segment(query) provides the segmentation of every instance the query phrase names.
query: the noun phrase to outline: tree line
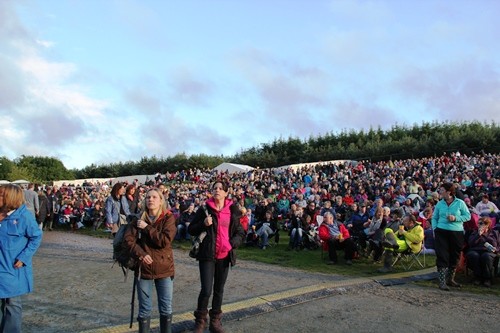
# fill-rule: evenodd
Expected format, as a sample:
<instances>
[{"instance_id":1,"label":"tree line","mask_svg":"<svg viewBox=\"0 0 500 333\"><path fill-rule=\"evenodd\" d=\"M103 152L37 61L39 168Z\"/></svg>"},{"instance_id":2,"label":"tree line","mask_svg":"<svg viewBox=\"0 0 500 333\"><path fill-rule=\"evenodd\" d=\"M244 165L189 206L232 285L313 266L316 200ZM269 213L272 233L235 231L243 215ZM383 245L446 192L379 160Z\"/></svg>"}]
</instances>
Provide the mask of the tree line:
<instances>
[{"instance_id":1,"label":"tree line","mask_svg":"<svg viewBox=\"0 0 500 333\"><path fill-rule=\"evenodd\" d=\"M22 156L12 161L4 157L0 157L0 179L12 181L19 179L25 179L32 182L46 183L51 181L64 179L109 178L139 174L148 174L173 172L195 168L211 169L223 162L228 162L269 168L292 164L334 160L369 160L375 162L385 160L397 160L440 155L446 152L459 151L466 154L482 151L489 153L496 153L500 151L500 127L494 122L486 123L474 122L425 122L420 125L407 126L395 124L388 130L370 128L369 130L343 130L338 133L328 133L303 139L297 137L275 138L271 143L263 143L259 146L243 150L233 156L186 155L182 153L167 157L143 157L138 161L130 161L98 165L92 164L81 169L67 169L59 159L53 157L31 156Z\"/></svg>"}]
</instances>

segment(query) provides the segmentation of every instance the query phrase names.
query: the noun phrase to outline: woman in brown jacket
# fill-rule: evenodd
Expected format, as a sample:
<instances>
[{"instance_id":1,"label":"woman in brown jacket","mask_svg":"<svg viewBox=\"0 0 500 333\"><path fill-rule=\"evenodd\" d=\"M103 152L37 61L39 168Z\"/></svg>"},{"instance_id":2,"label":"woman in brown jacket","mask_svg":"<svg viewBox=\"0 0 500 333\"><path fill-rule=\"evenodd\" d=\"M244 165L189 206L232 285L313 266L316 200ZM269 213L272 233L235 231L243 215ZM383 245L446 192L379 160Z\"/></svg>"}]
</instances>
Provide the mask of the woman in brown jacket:
<instances>
[{"instance_id":1,"label":"woman in brown jacket","mask_svg":"<svg viewBox=\"0 0 500 333\"><path fill-rule=\"evenodd\" d=\"M125 234L124 239L133 256L141 262L135 273L138 278L137 287L139 306L138 320L139 324L139 333L150 333L150 320L152 308L152 295L153 282L156 289L160 319L160 333L171 333L172 315L173 281L175 272L172 245L176 232L175 219L172 213L166 209L165 201L162 193L157 189L150 189L146 194L144 202L143 212L139 220L128 228Z\"/></svg>"}]
</instances>

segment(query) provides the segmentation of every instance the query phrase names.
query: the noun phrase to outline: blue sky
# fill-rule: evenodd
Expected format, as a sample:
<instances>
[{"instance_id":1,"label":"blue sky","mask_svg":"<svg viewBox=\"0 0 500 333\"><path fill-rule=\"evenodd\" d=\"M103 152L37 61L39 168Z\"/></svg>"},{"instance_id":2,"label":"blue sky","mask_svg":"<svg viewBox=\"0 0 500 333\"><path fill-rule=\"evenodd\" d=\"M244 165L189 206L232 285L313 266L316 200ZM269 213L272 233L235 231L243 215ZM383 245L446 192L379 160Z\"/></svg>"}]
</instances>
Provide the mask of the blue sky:
<instances>
[{"instance_id":1,"label":"blue sky","mask_svg":"<svg viewBox=\"0 0 500 333\"><path fill-rule=\"evenodd\" d=\"M396 124L409 126L434 121L500 121L500 23L500 1L490 0L466 1L404 1L240 0L236 1L100 0L0 0L0 155L11 159L25 155L58 157L68 168L82 168L88 165L139 160L145 156L167 157L180 153L230 156L241 151L280 138L296 137L303 138L348 130L389 129Z\"/></svg>"}]
</instances>

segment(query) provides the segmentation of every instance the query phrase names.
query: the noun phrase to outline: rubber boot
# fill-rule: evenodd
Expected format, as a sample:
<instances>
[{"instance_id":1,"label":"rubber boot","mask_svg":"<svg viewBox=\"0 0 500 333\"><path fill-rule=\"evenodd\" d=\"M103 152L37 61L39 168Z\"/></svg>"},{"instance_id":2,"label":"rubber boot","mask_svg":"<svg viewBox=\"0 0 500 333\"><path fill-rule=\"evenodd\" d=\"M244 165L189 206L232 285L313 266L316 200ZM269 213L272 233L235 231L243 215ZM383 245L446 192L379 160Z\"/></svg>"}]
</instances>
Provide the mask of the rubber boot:
<instances>
[{"instance_id":1,"label":"rubber boot","mask_svg":"<svg viewBox=\"0 0 500 333\"><path fill-rule=\"evenodd\" d=\"M170 315L160 315L160 333L172 333L172 314L168 314Z\"/></svg>"},{"instance_id":2,"label":"rubber boot","mask_svg":"<svg viewBox=\"0 0 500 333\"><path fill-rule=\"evenodd\" d=\"M446 268L439 268L437 269L438 275L438 281L439 289L446 291L448 291L450 290L446 283L447 273L448 269Z\"/></svg>"},{"instance_id":3,"label":"rubber boot","mask_svg":"<svg viewBox=\"0 0 500 333\"><path fill-rule=\"evenodd\" d=\"M378 270L378 272L384 273L391 272L392 270L393 255L393 251L389 250L386 250L384 254L384 267Z\"/></svg>"},{"instance_id":4,"label":"rubber boot","mask_svg":"<svg viewBox=\"0 0 500 333\"><path fill-rule=\"evenodd\" d=\"M222 311L220 310L210 310L209 312L210 318L209 331L212 333L225 333L224 329L223 329L221 321L222 315Z\"/></svg>"},{"instance_id":5,"label":"rubber boot","mask_svg":"<svg viewBox=\"0 0 500 333\"><path fill-rule=\"evenodd\" d=\"M203 333L205 330L207 322L207 318L208 310L204 309L206 310L198 310L194 311L195 320L195 324L194 333Z\"/></svg>"},{"instance_id":6,"label":"rubber boot","mask_svg":"<svg viewBox=\"0 0 500 333\"><path fill-rule=\"evenodd\" d=\"M455 277L456 269L452 268L448 268L447 273L446 280L446 284L449 286L456 288L460 288L461 286L460 284L455 281Z\"/></svg>"},{"instance_id":7,"label":"rubber boot","mask_svg":"<svg viewBox=\"0 0 500 333\"><path fill-rule=\"evenodd\" d=\"M398 244L394 234L392 233L387 233L385 236L385 238L382 242L382 246L386 247L387 248L391 248L395 250L399 249L399 245Z\"/></svg>"},{"instance_id":8,"label":"rubber boot","mask_svg":"<svg viewBox=\"0 0 500 333\"><path fill-rule=\"evenodd\" d=\"M149 317L147 318L137 318L138 323L139 327L139 333L150 333L150 319Z\"/></svg>"}]
</instances>

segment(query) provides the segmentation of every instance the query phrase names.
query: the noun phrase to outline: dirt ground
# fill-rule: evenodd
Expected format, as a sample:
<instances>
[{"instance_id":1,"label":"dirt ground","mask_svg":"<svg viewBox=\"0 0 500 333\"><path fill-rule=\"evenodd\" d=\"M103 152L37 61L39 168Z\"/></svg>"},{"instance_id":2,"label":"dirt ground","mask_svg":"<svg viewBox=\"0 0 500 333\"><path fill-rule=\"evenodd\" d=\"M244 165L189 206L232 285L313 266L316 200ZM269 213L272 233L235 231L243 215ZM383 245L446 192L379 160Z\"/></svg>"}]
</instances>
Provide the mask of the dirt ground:
<instances>
[{"instance_id":1,"label":"dirt ground","mask_svg":"<svg viewBox=\"0 0 500 333\"><path fill-rule=\"evenodd\" d=\"M318 332L327 329L335 332L497 332L500 315L500 297L469 294L460 291L444 292L434 288L425 288L410 284L386 287L373 282L361 286L342 289L335 295L284 308L264 314L240 320L223 321L227 332ZM34 259L35 291L23 298L23 332L53 333L62 332L78 332L127 324L130 319L130 309L132 278L125 282L120 268L112 263L111 240L64 232L45 232L43 242ZM329 274L313 274L295 270L240 260L230 273L225 294L225 304L287 290L327 282L342 280L346 277ZM175 250L176 272L174 283L174 315L193 311L199 290L197 263L183 251Z\"/></svg>"}]
</instances>

